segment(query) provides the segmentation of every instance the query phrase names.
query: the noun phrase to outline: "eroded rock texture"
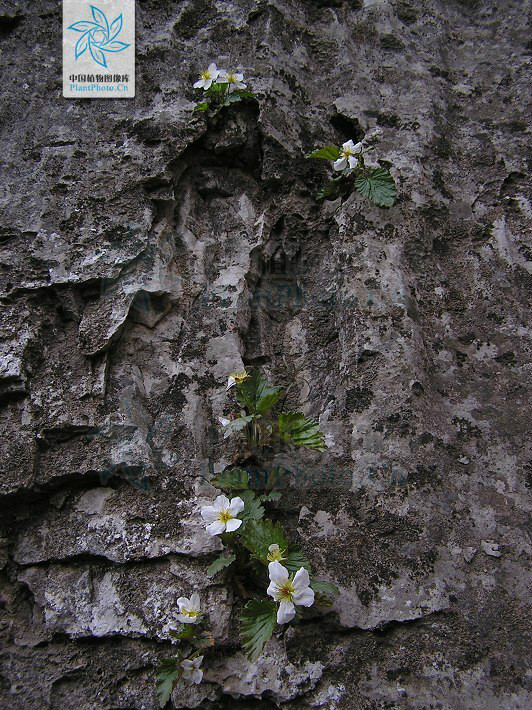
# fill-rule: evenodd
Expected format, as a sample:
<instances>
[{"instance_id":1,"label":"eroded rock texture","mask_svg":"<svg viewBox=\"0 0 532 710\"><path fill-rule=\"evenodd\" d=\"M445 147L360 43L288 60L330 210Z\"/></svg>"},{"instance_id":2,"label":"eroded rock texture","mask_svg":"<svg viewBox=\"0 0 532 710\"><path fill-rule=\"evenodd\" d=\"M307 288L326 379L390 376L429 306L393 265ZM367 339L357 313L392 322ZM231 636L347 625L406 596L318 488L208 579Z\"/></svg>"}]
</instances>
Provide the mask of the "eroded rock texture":
<instances>
[{"instance_id":1,"label":"eroded rock texture","mask_svg":"<svg viewBox=\"0 0 532 710\"><path fill-rule=\"evenodd\" d=\"M156 706L153 666L169 653L176 596L200 589L218 642L201 686L174 692L174 708L378 710L527 710L532 706L531 607L530 299L532 287L530 101L530 4L524 0L321 1L261 0L139 0L136 101L63 100L60 83L60 3L55 0L1 2L2 120L0 414L3 423L0 544L1 646L0 705L7 710L153 710ZM277 383L290 384L292 401L319 419L331 445L326 455L299 454L291 460L292 478L277 515L301 542L319 572L342 590L334 608L273 639L259 664L249 664L239 652L235 617L242 600L219 579L204 574L219 544L202 532L196 502L211 498L210 472L230 463L234 451L217 430L216 418L230 409L224 383L229 370L260 363ZM394 165L401 198L391 211L373 207L358 196L319 207L312 196L325 178L326 168L301 158L317 145L359 137L376 125L384 131L379 155ZM260 108L235 107L212 122L191 112L195 74L211 59L224 66L240 63L260 97Z\"/></svg>"}]
</instances>

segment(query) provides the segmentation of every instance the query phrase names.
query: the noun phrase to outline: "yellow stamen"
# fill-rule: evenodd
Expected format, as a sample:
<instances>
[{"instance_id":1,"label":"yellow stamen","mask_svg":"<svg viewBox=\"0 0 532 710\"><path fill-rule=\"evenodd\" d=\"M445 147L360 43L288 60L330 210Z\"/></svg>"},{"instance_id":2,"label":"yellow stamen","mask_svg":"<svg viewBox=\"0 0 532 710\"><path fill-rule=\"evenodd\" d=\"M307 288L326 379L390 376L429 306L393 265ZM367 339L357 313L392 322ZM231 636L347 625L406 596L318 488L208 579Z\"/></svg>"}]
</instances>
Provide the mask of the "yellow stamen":
<instances>
[{"instance_id":1,"label":"yellow stamen","mask_svg":"<svg viewBox=\"0 0 532 710\"><path fill-rule=\"evenodd\" d=\"M291 601L294 592L294 588L290 580L287 580L282 586L278 587L278 597L279 601Z\"/></svg>"},{"instance_id":2,"label":"yellow stamen","mask_svg":"<svg viewBox=\"0 0 532 710\"><path fill-rule=\"evenodd\" d=\"M234 517L227 511L221 511L219 514L218 519L225 524L230 521Z\"/></svg>"},{"instance_id":3,"label":"yellow stamen","mask_svg":"<svg viewBox=\"0 0 532 710\"><path fill-rule=\"evenodd\" d=\"M209 70L205 70L205 71L201 73L201 79L205 80L206 81L210 79L211 78L211 74Z\"/></svg>"}]
</instances>

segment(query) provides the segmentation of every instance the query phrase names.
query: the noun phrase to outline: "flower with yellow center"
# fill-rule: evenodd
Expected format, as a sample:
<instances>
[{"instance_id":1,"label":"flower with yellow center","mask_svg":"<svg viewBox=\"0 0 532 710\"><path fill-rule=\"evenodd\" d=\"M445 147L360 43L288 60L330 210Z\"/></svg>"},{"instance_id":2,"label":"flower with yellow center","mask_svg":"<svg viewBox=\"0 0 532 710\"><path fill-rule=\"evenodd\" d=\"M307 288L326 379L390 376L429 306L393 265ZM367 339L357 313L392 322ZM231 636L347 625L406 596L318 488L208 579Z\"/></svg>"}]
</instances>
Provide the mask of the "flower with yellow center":
<instances>
[{"instance_id":1,"label":"flower with yellow center","mask_svg":"<svg viewBox=\"0 0 532 710\"><path fill-rule=\"evenodd\" d=\"M212 83L216 81L220 73L215 63L211 63L207 69L201 72L199 80L194 83L194 88L202 88L206 91L211 87Z\"/></svg>"},{"instance_id":2,"label":"flower with yellow center","mask_svg":"<svg viewBox=\"0 0 532 710\"><path fill-rule=\"evenodd\" d=\"M277 616L277 623L282 624L291 621L294 617L296 612L295 607L297 605L308 607L312 606L315 597L314 592L310 587L310 581L308 572L305 568L301 567L293 578L289 575L288 570L277 561L272 561L268 566L270 582L267 592L279 605Z\"/></svg>"},{"instance_id":3,"label":"flower with yellow center","mask_svg":"<svg viewBox=\"0 0 532 710\"><path fill-rule=\"evenodd\" d=\"M251 376L244 370L240 372L234 372L230 373L228 380L227 387L226 389L228 390L235 385L239 385Z\"/></svg>"},{"instance_id":4,"label":"flower with yellow center","mask_svg":"<svg viewBox=\"0 0 532 710\"><path fill-rule=\"evenodd\" d=\"M201 615L200 597L197 593L193 593L189 599L185 597L180 597L177 601L179 608L178 620L186 624L195 624L199 622Z\"/></svg>"},{"instance_id":5,"label":"flower with yellow center","mask_svg":"<svg viewBox=\"0 0 532 710\"><path fill-rule=\"evenodd\" d=\"M237 515L244 510L245 505L243 500L239 497L232 498L231 501L224 495L219 495L211 506L205 506L201 508L201 515L203 519L207 524L206 529L208 533L212 536L218 535L224 532L232 532L237 530L242 524L242 520L237 518Z\"/></svg>"},{"instance_id":6,"label":"flower with yellow center","mask_svg":"<svg viewBox=\"0 0 532 710\"><path fill-rule=\"evenodd\" d=\"M350 140L344 143L340 152L340 156L333 164L333 169L336 171L341 171L348 167L352 169L356 167L358 163L358 159L357 155L361 153L363 146L362 142L355 144Z\"/></svg>"},{"instance_id":7,"label":"flower with yellow center","mask_svg":"<svg viewBox=\"0 0 532 710\"><path fill-rule=\"evenodd\" d=\"M228 85L227 88L229 94L236 89L244 89L248 86L243 82L243 74L239 72L233 71L221 71L217 81L217 83L224 83Z\"/></svg>"},{"instance_id":8,"label":"flower with yellow center","mask_svg":"<svg viewBox=\"0 0 532 710\"><path fill-rule=\"evenodd\" d=\"M285 559L283 555L285 551L280 549L279 544L273 544L269 546L268 551L267 558L270 563L276 561L280 562Z\"/></svg>"}]
</instances>

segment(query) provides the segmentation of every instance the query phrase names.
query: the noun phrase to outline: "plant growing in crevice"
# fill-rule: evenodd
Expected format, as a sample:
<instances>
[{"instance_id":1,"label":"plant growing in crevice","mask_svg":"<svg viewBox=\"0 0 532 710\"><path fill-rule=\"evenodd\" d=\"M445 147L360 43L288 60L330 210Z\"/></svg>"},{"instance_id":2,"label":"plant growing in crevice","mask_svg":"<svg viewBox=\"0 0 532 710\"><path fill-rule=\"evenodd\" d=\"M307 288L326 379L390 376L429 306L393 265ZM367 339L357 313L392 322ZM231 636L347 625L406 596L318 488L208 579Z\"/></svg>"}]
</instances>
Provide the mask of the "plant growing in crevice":
<instances>
[{"instance_id":1,"label":"plant growing in crevice","mask_svg":"<svg viewBox=\"0 0 532 710\"><path fill-rule=\"evenodd\" d=\"M322 159L330 161L336 174L316 195L318 200L334 200L341 196L348 196L354 189L375 204L381 207L393 207L397 196L397 189L393 178L388 168L382 166L378 160L374 146L381 132L379 128L367 134L361 141L355 144L352 140L347 141L340 147L333 145L329 145L309 153L306 157Z\"/></svg>"},{"instance_id":2,"label":"plant growing in crevice","mask_svg":"<svg viewBox=\"0 0 532 710\"><path fill-rule=\"evenodd\" d=\"M232 373L228 380L227 389L233 390L236 402L240 407L240 411L227 417L220 418L225 438L240 432L244 434L248 450L253 456L262 456L266 448L277 448L287 445L305 448L322 452L326 449L324 437L317 422L300 412L282 412L274 415L273 410L283 394L283 388L273 386L266 380L258 369L254 369L250 372Z\"/></svg>"},{"instance_id":3,"label":"plant growing in crevice","mask_svg":"<svg viewBox=\"0 0 532 710\"><path fill-rule=\"evenodd\" d=\"M224 70L217 67L215 63L211 63L207 69L202 71L198 79L194 84L194 88L203 92L202 100L196 104L193 110L197 112L208 112L214 115L222 108L246 100L257 100L256 95L249 89L244 81L243 73L236 70Z\"/></svg>"},{"instance_id":4,"label":"plant growing in crevice","mask_svg":"<svg viewBox=\"0 0 532 710\"><path fill-rule=\"evenodd\" d=\"M240 614L240 633L243 650L250 661L256 661L276 629L301 617L304 608L316 605L324 607L332 605L337 589L332 583L317 579L303 550L291 540L280 523L267 516L268 509L281 498L281 492L272 489L271 482L267 490L253 489L250 473L243 467L230 467L209 481L222 492L210 504L202 506L200 512L207 531L211 536L218 536L224 547L222 554L207 568L207 576L214 577L224 571L226 582L230 583L243 604ZM250 372L232 373L227 383L241 409L235 418L222 420L224 435L244 434L249 448L254 452L255 460L260 461L262 452L275 441L316 451L323 451L325 447L323 435L315 421L298 412L272 414L283 393L282 388L271 385L257 369ZM181 679L189 682L200 682L202 654L212 643L212 635L198 630L202 621L200 600L197 594L178 600L180 620L184 626L171 635L183 647L180 652L160 665L157 672L157 690L161 706L165 705L176 683Z\"/></svg>"}]
</instances>

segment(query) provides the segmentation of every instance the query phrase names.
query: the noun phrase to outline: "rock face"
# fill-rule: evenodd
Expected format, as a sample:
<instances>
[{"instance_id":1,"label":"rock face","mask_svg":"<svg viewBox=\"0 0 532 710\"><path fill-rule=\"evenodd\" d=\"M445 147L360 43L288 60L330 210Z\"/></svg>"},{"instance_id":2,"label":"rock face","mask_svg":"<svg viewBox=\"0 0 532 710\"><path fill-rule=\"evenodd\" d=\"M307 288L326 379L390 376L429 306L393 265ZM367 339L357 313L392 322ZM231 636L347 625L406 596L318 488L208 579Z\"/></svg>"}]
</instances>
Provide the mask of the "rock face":
<instances>
[{"instance_id":1,"label":"rock face","mask_svg":"<svg viewBox=\"0 0 532 710\"><path fill-rule=\"evenodd\" d=\"M0 413L3 425L0 490L0 706L8 710L155 710L154 665L170 653L177 596L200 590L219 645L206 664L205 684L177 688L172 699L175 708L378 710L528 710L532 705L531 555L531 375L532 211L530 125L530 6L525 0L350 0L231 0L140 0L137 4L137 98L133 101L61 99L60 3L50 0L0 2L2 90ZM292 402L319 419L330 446L325 454L299 454L290 461L292 477L277 512L318 570L341 588L334 607L273 638L257 665L244 660L238 646L236 613L242 601L220 576L209 580L205 572L219 544L203 533L197 503L214 495L208 477L231 461L232 445L221 437L216 420L230 408L224 385L229 371L259 363L277 384L291 385ZM375 126L384 131L378 154L392 165L401 198L391 210L378 209L357 195L320 205L313 198L328 169L302 157L319 145L358 138ZM201 67L213 60L224 66L240 64L260 101L229 109L213 121L194 113L192 83Z\"/></svg>"}]
</instances>

